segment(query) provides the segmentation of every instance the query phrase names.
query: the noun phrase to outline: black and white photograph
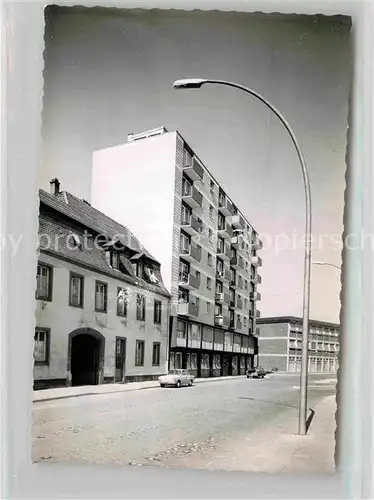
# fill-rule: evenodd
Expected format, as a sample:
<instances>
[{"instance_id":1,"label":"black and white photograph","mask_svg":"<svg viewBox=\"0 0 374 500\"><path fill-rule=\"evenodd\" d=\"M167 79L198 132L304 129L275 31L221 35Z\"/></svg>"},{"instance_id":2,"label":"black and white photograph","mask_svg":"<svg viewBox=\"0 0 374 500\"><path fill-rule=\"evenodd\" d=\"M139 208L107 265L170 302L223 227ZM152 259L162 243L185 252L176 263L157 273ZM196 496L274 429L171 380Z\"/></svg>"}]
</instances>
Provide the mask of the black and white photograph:
<instances>
[{"instance_id":1,"label":"black and white photograph","mask_svg":"<svg viewBox=\"0 0 374 500\"><path fill-rule=\"evenodd\" d=\"M350 16L110 8L49 5L45 9L43 92L41 118L41 159L38 175L37 267L35 271L35 320L33 358L32 462L305 474L335 472L337 381L340 376L342 249L362 244L355 236L343 241L349 99L353 72L352 22Z\"/></svg>"}]
</instances>

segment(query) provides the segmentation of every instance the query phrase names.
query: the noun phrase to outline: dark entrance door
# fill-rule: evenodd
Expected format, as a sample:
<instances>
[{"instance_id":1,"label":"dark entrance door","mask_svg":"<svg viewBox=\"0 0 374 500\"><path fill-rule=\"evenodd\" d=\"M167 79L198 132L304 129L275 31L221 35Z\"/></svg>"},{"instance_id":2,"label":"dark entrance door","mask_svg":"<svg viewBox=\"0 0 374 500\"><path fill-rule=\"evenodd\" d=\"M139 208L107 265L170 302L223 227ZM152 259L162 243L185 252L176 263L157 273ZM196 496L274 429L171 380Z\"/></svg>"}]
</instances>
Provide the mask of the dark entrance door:
<instances>
[{"instance_id":1,"label":"dark entrance door","mask_svg":"<svg viewBox=\"0 0 374 500\"><path fill-rule=\"evenodd\" d=\"M98 384L99 372L100 346L100 340L89 334L80 334L72 337L71 358L71 364L72 386L93 385Z\"/></svg>"},{"instance_id":2,"label":"dark entrance door","mask_svg":"<svg viewBox=\"0 0 374 500\"><path fill-rule=\"evenodd\" d=\"M116 337L116 356L115 360L116 364L115 369L115 382L124 382L125 372L126 350L126 338Z\"/></svg>"},{"instance_id":3,"label":"dark entrance door","mask_svg":"<svg viewBox=\"0 0 374 500\"><path fill-rule=\"evenodd\" d=\"M229 371L230 373L231 364L228 356L226 355L227 356L223 356L223 360L222 373L223 376L228 376L230 375Z\"/></svg>"}]
</instances>

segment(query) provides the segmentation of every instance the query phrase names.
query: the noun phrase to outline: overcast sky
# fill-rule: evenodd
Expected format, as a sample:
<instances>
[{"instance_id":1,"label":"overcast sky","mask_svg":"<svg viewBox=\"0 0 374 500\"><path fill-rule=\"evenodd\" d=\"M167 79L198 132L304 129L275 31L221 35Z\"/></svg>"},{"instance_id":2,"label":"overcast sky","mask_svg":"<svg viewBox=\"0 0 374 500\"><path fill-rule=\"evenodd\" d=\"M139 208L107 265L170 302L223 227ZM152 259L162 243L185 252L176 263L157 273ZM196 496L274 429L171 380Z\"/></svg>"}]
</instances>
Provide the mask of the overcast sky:
<instances>
[{"instance_id":1,"label":"overcast sky","mask_svg":"<svg viewBox=\"0 0 374 500\"><path fill-rule=\"evenodd\" d=\"M349 87L351 71L350 26L345 18L291 16L211 12L199 12L58 8L49 8L47 19L44 82L43 133L43 160L40 172L40 186L47 189L50 178L57 176L65 189L82 198L90 200L92 156L94 150L125 142L128 134L163 125L170 130L178 129L264 239L260 311L263 316L302 314L303 253L302 238L305 220L305 207L303 181L296 153L284 128L263 104L237 90L215 86L207 86L198 91L176 91L171 86L175 79L187 77L226 79L251 87L265 96L284 114L292 126L303 149L310 174L315 245L312 259L340 265L345 181L345 157ZM340 273L333 267L312 266L311 318L339 322ZM290 247L286 251L278 248L286 244Z\"/></svg>"}]
</instances>

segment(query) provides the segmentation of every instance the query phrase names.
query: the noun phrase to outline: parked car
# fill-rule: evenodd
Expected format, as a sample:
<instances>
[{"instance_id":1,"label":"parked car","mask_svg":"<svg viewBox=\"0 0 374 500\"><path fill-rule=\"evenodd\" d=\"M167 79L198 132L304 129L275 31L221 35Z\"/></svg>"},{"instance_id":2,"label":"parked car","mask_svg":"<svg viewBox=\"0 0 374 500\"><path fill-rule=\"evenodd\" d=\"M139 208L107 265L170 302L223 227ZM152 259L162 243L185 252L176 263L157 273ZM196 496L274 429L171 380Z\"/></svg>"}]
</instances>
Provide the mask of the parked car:
<instances>
[{"instance_id":1,"label":"parked car","mask_svg":"<svg viewBox=\"0 0 374 500\"><path fill-rule=\"evenodd\" d=\"M255 367L257 368L252 368L248 369L246 374L247 376L247 378L264 378L265 376L268 372L261 367Z\"/></svg>"},{"instance_id":2,"label":"parked car","mask_svg":"<svg viewBox=\"0 0 374 500\"><path fill-rule=\"evenodd\" d=\"M174 369L169 371L167 375L160 376L158 379L161 387L169 386L173 386L178 388L182 386L193 386L194 377L188 370L184 369Z\"/></svg>"}]
</instances>

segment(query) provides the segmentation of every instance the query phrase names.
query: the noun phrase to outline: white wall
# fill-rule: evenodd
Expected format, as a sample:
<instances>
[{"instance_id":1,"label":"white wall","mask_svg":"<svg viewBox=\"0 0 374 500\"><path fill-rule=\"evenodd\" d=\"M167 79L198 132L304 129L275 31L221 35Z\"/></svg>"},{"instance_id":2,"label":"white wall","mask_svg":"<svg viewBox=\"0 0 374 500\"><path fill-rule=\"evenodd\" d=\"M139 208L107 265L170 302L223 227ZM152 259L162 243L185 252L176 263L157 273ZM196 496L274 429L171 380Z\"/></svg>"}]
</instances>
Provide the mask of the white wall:
<instances>
[{"instance_id":1,"label":"white wall","mask_svg":"<svg viewBox=\"0 0 374 500\"><path fill-rule=\"evenodd\" d=\"M115 336L126 337L126 361L125 376L157 375L167 372L168 326L169 322L167 298L144 290L140 292L146 296L146 319L144 323L137 320L135 300L131 300L139 289L133 286L109 277L43 254L39 257L39 261L53 266L53 290L51 302L36 300L35 323L36 327L50 328L50 363L46 366L34 366L34 380L62 379L67 377L68 338L69 333L79 328L91 328L101 333L105 338L104 377L114 377L115 371ZM69 307L69 282L70 270L84 276L84 308ZM95 279L108 283L108 313L97 313L94 308L95 286ZM126 318L117 316L116 301L117 289L121 286L129 290L130 298ZM144 366L135 366L135 348L136 340L145 340ZM154 324L154 299L162 300L162 317L161 325ZM152 366L152 348L153 342L160 342L160 366Z\"/></svg>"},{"instance_id":2,"label":"white wall","mask_svg":"<svg viewBox=\"0 0 374 500\"><path fill-rule=\"evenodd\" d=\"M91 204L104 213L129 228L145 247L161 264L161 272L166 287L170 292L171 282L172 240L174 200L175 167L176 145L176 132L171 132L159 136L132 142L94 152L92 180Z\"/></svg>"}]
</instances>

